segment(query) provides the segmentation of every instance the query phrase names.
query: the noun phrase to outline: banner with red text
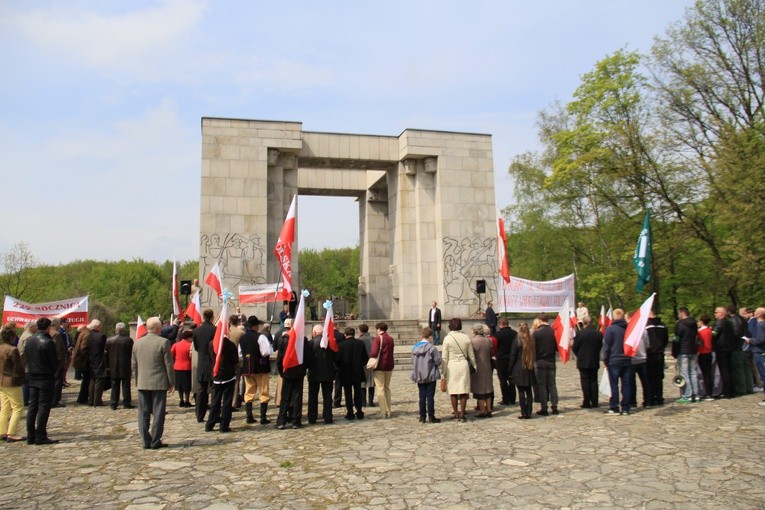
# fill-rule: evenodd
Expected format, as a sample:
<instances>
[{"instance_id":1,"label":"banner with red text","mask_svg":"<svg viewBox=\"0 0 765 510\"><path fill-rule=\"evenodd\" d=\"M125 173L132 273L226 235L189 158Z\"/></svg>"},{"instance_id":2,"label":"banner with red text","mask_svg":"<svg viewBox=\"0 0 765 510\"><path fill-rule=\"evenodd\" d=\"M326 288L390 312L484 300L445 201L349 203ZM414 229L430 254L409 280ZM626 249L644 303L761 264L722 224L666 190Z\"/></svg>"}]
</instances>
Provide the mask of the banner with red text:
<instances>
[{"instance_id":1,"label":"banner with red text","mask_svg":"<svg viewBox=\"0 0 765 510\"><path fill-rule=\"evenodd\" d=\"M66 318L69 324L76 327L80 325L88 325L88 296L52 302L31 304L6 295L2 316L2 324L13 321L22 327L24 323L31 322L43 317L51 318Z\"/></svg>"},{"instance_id":2,"label":"banner with red text","mask_svg":"<svg viewBox=\"0 0 765 510\"><path fill-rule=\"evenodd\" d=\"M250 304L271 302L278 301L289 301L292 297L289 292L285 289L282 283L277 284L239 285L239 304Z\"/></svg>"},{"instance_id":3,"label":"banner with red text","mask_svg":"<svg viewBox=\"0 0 765 510\"><path fill-rule=\"evenodd\" d=\"M550 281L533 281L513 276L504 287L497 285L498 291L497 303L500 312L558 312L568 298L570 304L575 302L575 282L574 273L565 277Z\"/></svg>"}]
</instances>

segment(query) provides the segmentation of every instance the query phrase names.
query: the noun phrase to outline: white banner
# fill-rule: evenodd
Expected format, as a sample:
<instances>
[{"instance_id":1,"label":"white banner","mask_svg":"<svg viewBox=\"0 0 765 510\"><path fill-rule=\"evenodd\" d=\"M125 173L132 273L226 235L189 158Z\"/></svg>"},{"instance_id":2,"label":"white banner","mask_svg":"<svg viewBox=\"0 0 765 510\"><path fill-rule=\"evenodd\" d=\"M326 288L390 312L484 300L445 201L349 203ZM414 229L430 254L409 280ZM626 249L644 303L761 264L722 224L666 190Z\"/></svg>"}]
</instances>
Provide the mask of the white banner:
<instances>
[{"instance_id":1,"label":"white banner","mask_svg":"<svg viewBox=\"0 0 765 510\"><path fill-rule=\"evenodd\" d=\"M283 288L283 283L272 284L242 285L239 286L239 304L250 304L289 300L291 299L291 295Z\"/></svg>"},{"instance_id":2,"label":"white banner","mask_svg":"<svg viewBox=\"0 0 765 510\"><path fill-rule=\"evenodd\" d=\"M567 298L571 304L575 301L575 284L574 273L565 277L550 281L533 281L512 276L509 283L505 285L502 280L497 283L498 294L497 303L500 312L558 312Z\"/></svg>"},{"instance_id":3,"label":"white banner","mask_svg":"<svg viewBox=\"0 0 765 510\"><path fill-rule=\"evenodd\" d=\"M6 295L4 303L4 307L2 315L2 321L4 324L10 321L13 321L20 325L31 322L43 317L52 318L62 318L66 317L69 324L75 327L88 324L88 296L59 301L43 303L31 304Z\"/></svg>"}]
</instances>

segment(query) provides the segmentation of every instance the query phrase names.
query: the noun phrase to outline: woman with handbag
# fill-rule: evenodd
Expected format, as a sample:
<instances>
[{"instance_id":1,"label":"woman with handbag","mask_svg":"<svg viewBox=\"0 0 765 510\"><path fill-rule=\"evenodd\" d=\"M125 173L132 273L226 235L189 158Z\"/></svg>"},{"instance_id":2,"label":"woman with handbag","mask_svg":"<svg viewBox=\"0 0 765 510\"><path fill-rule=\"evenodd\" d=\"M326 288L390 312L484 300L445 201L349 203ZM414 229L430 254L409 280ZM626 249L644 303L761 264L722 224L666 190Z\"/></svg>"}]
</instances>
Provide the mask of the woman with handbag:
<instances>
[{"instance_id":1,"label":"woman with handbag","mask_svg":"<svg viewBox=\"0 0 765 510\"><path fill-rule=\"evenodd\" d=\"M490 339L484 335L484 329L485 325L477 324L472 327L473 337L471 341L476 361L476 373L470 375L471 383L471 389L473 396L477 401L478 411L475 418L488 418L492 416L492 411L490 405L493 392L493 386L491 362L492 356L492 344Z\"/></svg>"},{"instance_id":2,"label":"woman with handbag","mask_svg":"<svg viewBox=\"0 0 765 510\"><path fill-rule=\"evenodd\" d=\"M388 325L383 322L376 323L377 336L373 339L372 350L367 368L374 370L374 380L378 395L378 400L380 407L381 415L386 418L391 418L391 399L390 384L392 373L394 366L394 343L393 339L387 332Z\"/></svg>"},{"instance_id":3,"label":"woman with handbag","mask_svg":"<svg viewBox=\"0 0 765 510\"><path fill-rule=\"evenodd\" d=\"M461 331L462 327L461 318L452 318L449 322L449 333L444 340L442 349L443 365L443 378L446 382L447 390L450 396L453 412L453 417L459 421L466 422L465 411L467 400L470 390L470 375L475 369L475 357L472 344L467 335Z\"/></svg>"}]
</instances>

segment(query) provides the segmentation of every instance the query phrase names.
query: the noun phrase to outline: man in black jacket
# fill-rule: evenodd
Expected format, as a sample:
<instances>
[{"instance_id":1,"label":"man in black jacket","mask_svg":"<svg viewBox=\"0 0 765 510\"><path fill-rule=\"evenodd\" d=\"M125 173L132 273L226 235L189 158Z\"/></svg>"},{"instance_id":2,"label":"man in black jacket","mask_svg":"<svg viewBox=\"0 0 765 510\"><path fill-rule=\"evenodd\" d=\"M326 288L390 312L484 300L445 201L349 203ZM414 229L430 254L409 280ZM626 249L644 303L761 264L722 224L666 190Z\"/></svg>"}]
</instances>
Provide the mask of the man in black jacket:
<instances>
[{"instance_id":1,"label":"man in black jacket","mask_svg":"<svg viewBox=\"0 0 765 510\"><path fill-rule=\"evenodd\" d=\"M236 368L239 362L237 346L225 336L220 347L211 341L208 345L208 355L211 367L212 383L212 402L209 415L205 427L205 431L209 432L213 430L215 423L220 422L220 433L230 432L230 426L234 391L236 380ZM220 359L216 372L215 367L218 355L216 348L221 348Z\"/></svg>"},{"instance_id":2,"label":"man in black jacket","mask_svg":"<svg viewBox=\"0 0 765 510\"><path fill-rule=\"evenodd\" d=\"M690 316L687 308L681 307L678 311L678 320L675 326L674 332L675 336L673 344L673 356L677 358L678 367L678 371L685 381L681 397L675 402L680 403L690 403L695 401L699 396L698 390L697 367L697 335L698 329L696 321L694 317Z\"/></svg>"},{"instance_id":3,"label":"man in black jacket","mask_svg":"<svg viewBox=\"0 0 765 510\"><path fill-rule=\"evenodd\" d=\"M736 337L734 327L730 320L724 307L717 307L714 312L716 321L712 334L713 338L713 346L720 375L722 388L721 393L721 398L733 398L734 394L734 385L732 367L732 354L738 347L740 350L740 339Z\"/></svg>"},{"instance_id":4,"label":"man in black jacket","mask_svg":"<svg viewBox=\"0 0 765 510\"><path fill-rule=\"evenodd\" d=\"M199 389L196 394L196 418L199 423L203 423L208 407L210 386L212 378L212 368L209 356L209 346L215 335L216 327L212 322L214 314L213 310L209 309L203 310L203 323L193 330L193 346L197 354L198 363L197 368L197 381L199 384Z\"/></svg>"},{"instance_id":5,"label":"man in black jacket","mask_svg":"<svg viewBox=\"0 0 765 510\"><path fill-rule=\"evenodd\" d=\"M499 381L501 393L500 405L515 405L516 401L516 391L509 364L510 358L510 353L513 343L517 341L517 333L509 326L507 317L501 316L498 320L498 324L499 328L496 335L497 343L497 352L496 356L497 364L497 376Z\"/></svg>"},{"instance_id":6,"label":"man in black jacket","mask_svg":"<svg viewBox=\"0 0 765 510\"><path fill-rule=\"evenodd\" d=\"M346 406L346 420L364 419L362 408L364 401L364 395L360 384L366 380L365 368L368 358L365 345L361 340L355 338L355 328L347 327L344 334L345 340L339 347L339 371L338 378L344 390ZM354 416L354 406L356 412Z\"/></svg>"},{"instance_id":7,"label":"man in black jacket","mask_svg":"<svg viewBox=\"0 0 765 510\"><path fill-rule=\"evenodd\" d=\"M554 331L548 324L548 316L545 312L537 316L541 322L540 327L533 334L536 346L536 359L535 374L537 379L538 395L541 406L540 410L536 412L537 415L548 416L548 397L550 402L553 416L558 414L558 396L556 380L556 362L557 344Z\"/></svg>"},{"instance_id":8,"label":"man in black jacket","mask_svg":"<svg viewBox=\"0 0 765 510\"><path fill-rule=\"evenodd\" d=\"M263 322L253 315L248 318L246 322L247 331L241 336L239 344L242 356L242 373L245 383L244 398L247 424L251 424L256 422L253 412L253 405L256 395L259 395L260 411L260 424L265 425L271 422L266 418L270 394L269 388L270 366L270 356L272 352L272 348L267 336L260 331Z\"/></svg>"},{"instance_id":9,"label":"man in black jacket","mask_svg":"<svg viewBox=\"0 0 765 510\"><path fill-rule=\"evenodd\" d=\"M285 333L278 341L277 370L282 379L279 414L277 420L277 429L282 430L286 428L287 417L289 412L291 417L293 429L301 428L303 392L303 388L307 367L311 364L312 352L310 342L305 338L296 338L296 342L303 342L303 358L302 363L288 368L284 368L284 360L289 344L290 333Z\"/></svg>"},{"instance_id":10,"label":"man in black jacket","mask_svg":"<svg viewBox=\"0 0 765 510\"><path fill-rule=\"evenodd\" d=\"M598 379L597 375L599 366L600 357L600 353L603 343L603 337L600 331L592 326L592 318L587 315L582 317L581 321L584 327L577 333L573 347L573 350L577 358L577 367L580 373L580 382L583 395L583 404L579 407L586 408L595 408L599 407L598 400Z\"/></svg>"},{"instance_id":11,"label":"man in black jacket","mask_svg":"<svg viewBox=\"0 0 765 510\"><path fill-rule=\"evenodd\" d=\"M47 431L47 424L55 390L55 377L60 365L57 350L50 333L51 323L50 319L42 318L37 320L37 333L27 340L24 351L27 368L30 395L27 416L27 443L41 445L55 444L60 441L48 438Z\"/></svg>"},{"instance_id":12,"label":"man in black jacket","mask_svg":"<svg viewBox=\"0 0 765 510\"><path fill-rule=\"evenodd\" d=\"M656 317L653 311L650 311L647 322L646 331L648 335L648 344L646 347L647 358L646 365L649 383L650 393L646 399L647 406L660 406L664 405L663 386L665 359L665 350L668 343L668 332L666 327L662 322L660 318Z\"/></svg>"},{"instance_id":13,"label":"man in black jacket","mask_svg":"<svg viewBox=\"0 0 765 510\"><path fill-rule=\"evenodd\" d=\"M105 355L106 335L102 332L102 326L101 322L97 320L92 320L89 326L91 332L88 338L88 348L90 359L90 365L91 375L88 399L88 405L97 406L103 406L103 393L107 385L108 377L108 373Z\"/></svg>"},{"instance_id":14,"label":"man in black jacket","mask_svg":"<svg viewBox=\"0 0 765 510\"><path fill-rule=\"evenodd\" d=\"M753 392L750 373L752 369L746 365L746 357L743 349L746 344L743 338L748 337L748 328L746 320L741 316L733 305L729 305L726 310L730 321L732 325L737 342L736 346L731 355L731 363L733 376L734 392L735 395L745 395Z\"/></svg>"},{"instance_id":15,"label":"man in black jacket","mask_svg":"<svg viewBox=\"0 0 765 510\"><path fill-rule=\"evenodd\" d=\"M624 353L624 340L627 326L627 322L624 318L624 311L616 308L613 312L613 323L605 330L602 358L608 372L611 392L611 396L606 414L629 416L632 390L631 363L631 358ZM619 388L621 382L621 408L620 410Z\"/></svg>"},{"instance_id":16,"label":"man in black jacket","mask_svg":"<svg viewBox=\"0 0 765 510\"><path fill-rule=\"evenodd\" d=\"M333 384L337 374L337 354L329 346L321 347L323 325L314 325L312 332L313 337L310 343L310 348L313 354L311 363L308 368L308 421L310 425L316 423L318 412L318 395L321 388L323 406L322 418L325 424L333 423L332 409L333 405L332 398ZM327 335L333 335L334 331L328 331Z\"/></svg>"}]
</instances>

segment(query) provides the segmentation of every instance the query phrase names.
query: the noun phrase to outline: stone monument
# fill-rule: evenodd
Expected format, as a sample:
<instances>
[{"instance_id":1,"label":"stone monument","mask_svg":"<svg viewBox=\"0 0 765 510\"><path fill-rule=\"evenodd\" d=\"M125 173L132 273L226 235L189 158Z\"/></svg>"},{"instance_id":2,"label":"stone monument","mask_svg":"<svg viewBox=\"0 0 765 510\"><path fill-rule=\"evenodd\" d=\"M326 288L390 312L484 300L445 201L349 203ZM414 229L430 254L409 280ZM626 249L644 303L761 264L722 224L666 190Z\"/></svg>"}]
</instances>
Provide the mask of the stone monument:
<instances>
[{"instance_id":1,"label":"stone monument","mask_svg":"<svg viewBox=\"0 0 765 510\"><path fill-rule=\"evenodd\" d=\"M202 142L200 249L200 282L218 260L225 284L236 296L238 284L276 283L279 271L273 251L293 195L350 196L358 200L360 252L359 317L363 319L425 319L433 299L439 303L445 317L475 317L479 304L476 280L487 280L487 294L479 296L482 304L495 293L498 272L496 215L491 135L410 129L397 136L328 133L304 131L300 122L202 118ZM299 244L298 238L293 247L293 286L298 290L301 285L297 256ZM209 306L214 298L205 285L201 304ZM246 312L266 315L264 304ZM300 224L299 198L296 221Z\"/></svg>"}]
</instances>

